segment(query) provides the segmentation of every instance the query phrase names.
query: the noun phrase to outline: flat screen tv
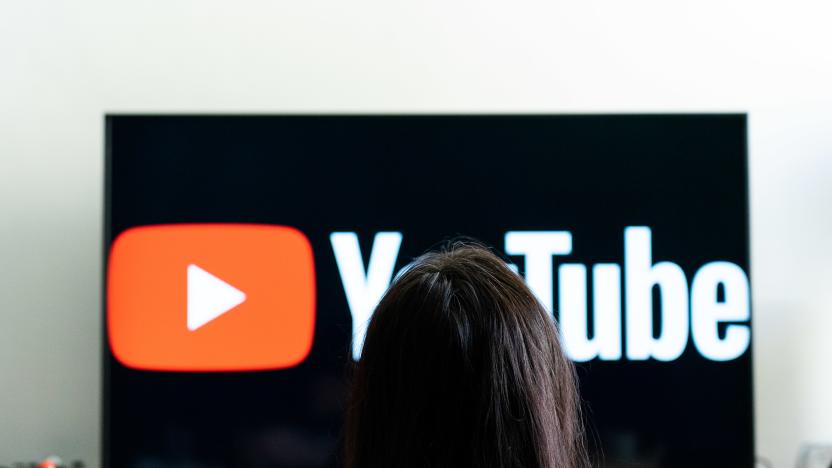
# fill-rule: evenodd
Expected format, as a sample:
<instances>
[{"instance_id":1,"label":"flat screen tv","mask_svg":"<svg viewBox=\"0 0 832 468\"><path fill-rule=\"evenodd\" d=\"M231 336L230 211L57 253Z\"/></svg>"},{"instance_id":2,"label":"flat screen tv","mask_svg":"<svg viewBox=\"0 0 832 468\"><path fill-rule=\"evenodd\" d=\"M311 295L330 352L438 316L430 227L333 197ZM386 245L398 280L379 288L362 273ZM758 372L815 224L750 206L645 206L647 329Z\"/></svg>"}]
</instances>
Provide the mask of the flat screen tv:
<instances>
[{"instance_id":1,"label":"flat screen tv","mask_svg":"<svg viewBox=\"0 0 832 468\"><path fill-rule=\"evenodd\" d=\"M378 300L397 272L417 255L458 236L479 239L505 255L560 324L563 344L577 366L592 447L601 467L753 467L752 374L746 119L745 115L112 115L106 118L104 422L103 458L105 467L338 467L347 370L360 352L364 328Z\"/></svg>"}]
</instances>

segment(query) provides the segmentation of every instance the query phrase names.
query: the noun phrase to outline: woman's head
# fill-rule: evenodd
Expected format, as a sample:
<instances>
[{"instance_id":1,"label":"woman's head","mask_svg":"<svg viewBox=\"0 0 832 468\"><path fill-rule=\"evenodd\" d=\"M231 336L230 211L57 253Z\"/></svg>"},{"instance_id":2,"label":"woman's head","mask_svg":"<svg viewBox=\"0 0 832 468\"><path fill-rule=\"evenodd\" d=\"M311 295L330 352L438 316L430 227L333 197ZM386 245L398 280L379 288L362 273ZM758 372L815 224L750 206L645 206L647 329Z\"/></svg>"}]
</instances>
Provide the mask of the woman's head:
<instances>
[{"instance_id":1,"label":"woman's head","mask_svg":"<svg viewBox=\"0 0 832 468\"><path fill-rule=\"evenodd\" d=\"M396 279L379 304L368 327L363 350L354 377L346 424L346 468L407 467L513 467L572 468L585 465L586 458L574 367L562 352L554 322L518 275L485 247L458 243L445 250L420 256Z\"/></svg>"}]
</instances>

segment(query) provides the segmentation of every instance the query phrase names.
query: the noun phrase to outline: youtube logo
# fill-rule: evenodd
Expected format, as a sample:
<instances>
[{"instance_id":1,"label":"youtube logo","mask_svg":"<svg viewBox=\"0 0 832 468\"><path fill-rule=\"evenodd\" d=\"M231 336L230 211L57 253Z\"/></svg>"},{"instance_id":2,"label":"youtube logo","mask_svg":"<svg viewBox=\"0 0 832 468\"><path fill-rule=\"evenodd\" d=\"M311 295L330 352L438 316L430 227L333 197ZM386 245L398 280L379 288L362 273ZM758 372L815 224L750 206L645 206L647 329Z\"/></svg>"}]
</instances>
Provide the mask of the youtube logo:
<instances>
[{"instance_id":1,"label":"youtube logo","mask_svg":"<svg viewBox=\"0 0 832 468\"><path fill-rule=\"evenodd\" d=\"M279 369L298 365L309 353L313 342L315 318L315 275L312 248L306 236L296 229L284 226L245 224L173 224L136 227L123 232L113 242L109 258L107 280L107 327L109 342L114 355L123 365L134 369L164 371L219 372Z\"/></svg>"}]
</instances>

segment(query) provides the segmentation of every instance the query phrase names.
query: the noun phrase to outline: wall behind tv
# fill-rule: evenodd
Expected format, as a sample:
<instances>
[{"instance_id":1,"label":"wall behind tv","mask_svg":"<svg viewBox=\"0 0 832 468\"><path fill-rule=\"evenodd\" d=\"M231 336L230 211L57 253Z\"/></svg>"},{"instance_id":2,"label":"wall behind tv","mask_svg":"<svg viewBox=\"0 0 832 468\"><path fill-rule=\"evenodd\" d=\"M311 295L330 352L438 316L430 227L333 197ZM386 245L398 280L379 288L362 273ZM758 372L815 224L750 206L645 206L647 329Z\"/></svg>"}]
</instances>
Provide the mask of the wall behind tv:
<instances>
[{"instance_id":1,"label":"wall behind tv","mask_svg":"<svg viewBox=\"0 0 832 468\"><path fill-rule=\"evenodd\" d=\"M758 453L779 467L792 467L802 442L832 442L832 371L832 286L832 88L832 32L827 25L832 9L824 2L602 0L593 2L541 1L306 2L159 0L140 2L32 0L0 3L0 426L0 464L34 459L51 451L98 466L100 405L100 321L103 143L103 114L112 112L748 112L750 116L752 267L755 308L755 382Z\"/></svg>"}]
</instances>

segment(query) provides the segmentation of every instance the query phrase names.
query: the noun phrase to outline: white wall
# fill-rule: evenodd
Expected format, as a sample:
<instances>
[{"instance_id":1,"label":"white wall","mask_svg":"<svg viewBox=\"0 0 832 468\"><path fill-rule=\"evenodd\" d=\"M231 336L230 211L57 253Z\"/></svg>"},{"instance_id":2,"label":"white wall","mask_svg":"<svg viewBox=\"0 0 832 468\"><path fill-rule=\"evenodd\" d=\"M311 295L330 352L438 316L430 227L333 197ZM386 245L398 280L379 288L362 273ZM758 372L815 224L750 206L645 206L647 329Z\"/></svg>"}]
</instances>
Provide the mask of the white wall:
<instances>
[{"instance_id":1,"label":"white wall","mask_svg":"<svg viewBox=\"0 0 832 468\"><path fill-rule=\"evenodd\" d=\"M792 467L802 441L832 441L832 338L832 112L832 32L828 2L675 0L515 1L502 3L446 0L411 2L237 0L225 2L203 0L89 1L0 0L0 401L0 463L35 458L49 451L98 463L100 378L99 361L103 125L102 114L109 111L196 112L444 111L575 112L618 111L746 111L750 113L756 403L758 452L779 467Z\"/></svg>"}]
</instances>

